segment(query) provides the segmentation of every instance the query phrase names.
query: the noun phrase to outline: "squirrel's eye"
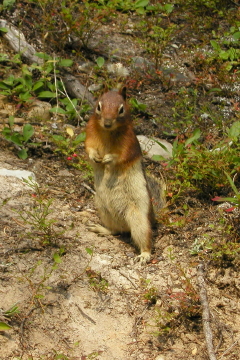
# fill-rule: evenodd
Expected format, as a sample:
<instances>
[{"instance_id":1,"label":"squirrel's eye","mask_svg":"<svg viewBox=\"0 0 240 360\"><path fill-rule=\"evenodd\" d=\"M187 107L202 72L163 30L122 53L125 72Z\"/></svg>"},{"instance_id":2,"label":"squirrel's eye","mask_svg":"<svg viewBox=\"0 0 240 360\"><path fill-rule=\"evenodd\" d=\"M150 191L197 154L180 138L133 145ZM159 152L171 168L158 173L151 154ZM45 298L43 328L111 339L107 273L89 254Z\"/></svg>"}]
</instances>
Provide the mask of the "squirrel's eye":
<instances>
[{"instance_id":1,"label":"squirrel's eye","mask_svg":"<svg viewBox=\"0 0 240 360\"><path fill-rule=\"evenodd\" d=\"M119 112L118 110L119 115L125 114L124 113L124 107L122 103L119 108Z\"/></svg>"},{"instance_id":2,"label":"squirrel's eye","mask_svg":"<svg viewBox=\"0 0 240 360\"><path fill-rule=\"evenodd\" d=\"M101 102L99 102L97 106L96 110L99 114L101 111Z\"/></svg>"}]
</instances>

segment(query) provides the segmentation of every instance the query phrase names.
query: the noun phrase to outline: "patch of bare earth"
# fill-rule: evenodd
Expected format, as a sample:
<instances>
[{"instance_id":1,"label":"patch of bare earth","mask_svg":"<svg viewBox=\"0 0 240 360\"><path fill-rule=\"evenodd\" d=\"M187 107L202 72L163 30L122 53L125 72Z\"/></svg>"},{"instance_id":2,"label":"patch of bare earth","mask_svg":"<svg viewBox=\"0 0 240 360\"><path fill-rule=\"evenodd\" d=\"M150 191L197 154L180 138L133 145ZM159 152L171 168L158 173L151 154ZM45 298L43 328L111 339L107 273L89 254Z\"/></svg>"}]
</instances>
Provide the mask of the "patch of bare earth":
<instances>
[{"instance_id":1,"label":"patch of bare earth","mask_svg":"<svg viewBox=\"0 0 240 360\"><path fill-rule=\"evenodd\" d=\"M0 298L1 308L5 311L17 303L20 312L10 321L11 330L0 334L1 359L50 359L56 354L63 354L71 359L83 359L88 355L100 359L155 359L162 354L164 359L207 359L201 321L199 313L185 321L181 321L181 311L179 304L182 294L187 292L184 279L188 278L197 293L196 276L196 265L188 253L193 240L207 230L216 236L221 236L217 231L209 230L209 224L217 214L217 210L201 209L201 213L208 213L199 227L193 224L191 228L179 235L160 226L155 236L153 262L143 267L134 261L136 253L128 238L100 237L86 230L86 221L98 221L92 201L92 196L86 194L79 181L80 176L60 162L43 159L23 161L19 160L6 150L0 152L0 166L11 169L21 168L35 172L40 188L53 200L50 217L56 221L54 228L57 235L54 244L45 245L41 243L41 237L31 225L25 223L18 214L33 210L35 200L31 191L19 179L1 178L1 198L7 200L1 208L1 271ZM239 335L239 280L233 268L219 270L211 269L207 275L207 287L212 317L212 325L215 338L214 342L221 352L229 347ZM53 269L53 256L60 248L64 248L63 254L57 268ZM229 359L238 359L239 347L236 343ZM160 325L172 325L171 334L166 336ZM172 315L177 320L168 324L166 317ZM93 253L86 252L86 248L92 249ZM63 169L66 176L61 176Z\"/></svg>"}]
</instances>

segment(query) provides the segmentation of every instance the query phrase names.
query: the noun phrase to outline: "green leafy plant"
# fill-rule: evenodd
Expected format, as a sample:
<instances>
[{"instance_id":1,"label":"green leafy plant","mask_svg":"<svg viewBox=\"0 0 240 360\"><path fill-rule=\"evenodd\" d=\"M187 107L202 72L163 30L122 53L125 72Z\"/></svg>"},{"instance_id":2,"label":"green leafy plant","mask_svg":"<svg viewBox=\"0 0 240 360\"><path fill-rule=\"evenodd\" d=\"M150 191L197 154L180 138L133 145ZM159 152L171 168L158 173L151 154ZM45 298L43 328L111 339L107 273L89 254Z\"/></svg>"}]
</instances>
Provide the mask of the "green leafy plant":
<instances>
[{"instance_id":1,"label":"green leafy plant","mask_svg":"<svg viewBox=\"0 0 240 360\"><path fill-rule=\"evenodd\" d=\"M186 0L184 1L180 0L176 0L175 4L178 4L183 7L183 9L187 10L191 9L190 13L191 15L193 10L198 16L208 15L212 16L213 13L217 13L221 16L225 13L223 12L226 8L226 4L225 0Z\"/></svg>"},{"instance_id":2,"label":"green leafy plant","mask_svg":"<svg viewBox=\"0 0 240 360\"><path fill-rule=\"evenodd\" d=\"M0 321L0 331L6 331L11 329L11 326L6 323L7 322Z\"/></svg>"},{"instance_id":3,"label":"green leafy plant","mask_svg":"<svg viewBox=\"0 0 240 360\"><path fill-rule=\"evenodd\" d=\"M225 210L227 211L231 211L238 207L240 210L240 192L237 188L232 179L229 175L228 173L225 173L230 185L232 189L235 194L235 197L222 197L216 196L212 199L213 201L224 202L229 202L233 204L235 206L233 206Z\"/></svg>"},{"instance_id":4,"label":"green leafy plant","mask_svg":"<svg viewBox=\"0 0 240 360\"><path fill-rule=\"evenodd\" d=\"M58 79L54 79L59 73L61 67L69 67L73 65L73 61L69 59L63 59L55 57L52 57L45 53L36 53L35 55L41 59L42 59L43 63L39 65L37 64L33 64L30 66L23 64L21 67L22 76L17 77L13 75L9 75L6 79L0 81L0 94L7 96L20 103L28 102L32 100L37 97L41 99L52 99L56 98L57 94L57 90L63 91L62 82ZM35 79L33 73L37 70L41 74L39 79Z\"/></svg>"},{"instance_id":5,"label":"green leafy plant","mask_svg":"<svg viewBox=\"0 0 240 360\"><path fill-rule=\"evenodd\" d=\"M12 305L9 309L4 311L5 310L0 310L0 324L0 331L6 331L11 329L12 328L8 323L9 319L15 316L20 312L18 307L17 304ZM1 321L1 320L5 320L3 321Z\"/></svg>"},{"instance_id":6,"label":"green leafy plant","mask_svg":"<svg viewBox=\"0 0 240 360\"><path fill-rule=\"evenodd\" d=\"M88 277L88 280L90 285L95 291L106 292L108 289L108 281L102 277L100 272L96 272L89 267L85 270Z\"/></svg>"},{"instance_id":7,"label":"green leafy plant","mask_svg":"<svg viewBox=\"0 0 240 360\"><path fill-rule=\"evenodd\" d=\"M57 231L54 225L56 223L56 219L54 219L49 216L52 212L51 207L53 199L47 199L37 183L30 177L27 179L22 179L33 191L32 200L33 198L33 204L28 210L26 209L17 212L21 219L26 225L30 225L32 230L29 232L27 234L29 238L33 238L36 242L37 239L41 244L46 245L54 243L65 231Z\"/></svg>"},{"instance_id":8,"label":"green leafy plant","mask_svg":"<svg viewBox=\"0 0 240 360\"><path fill-rule=\"evenodd\" d=\"M66 134L65 136L61 135L52 135L52 139L53 141L57 146L56 150L55 151L64 155L65 156L71 156L76 153L76 150L79 145L85 141L86 134L83 131L81 134L75 135L73 129L69 127L66 127Z\"/></svg>"},{"instance_id":9,"label":"green leafy plant","mask_svg":"<svg viewBox=\"0 0 240 360\"><path fill-rule=\"evenodd\" d=\"M148 279L141 279L141 286L142 286L144 291L143 296L145 302L149 305L151 305L156 304L157 300L158 296L159 298L159 293L157 289L155 287L151 286L150 282L152 282Z\"/></svg>"},{"instance_id":10,"label":"green leafy plant","mask_svg":"<svg viewBox=\"0 0 240 360\"><path fill-rule=\"evenodd\" d=\"M14 5L16 1L17 0L3 0L2 6L1 4L0 6L0 10L4 10L11 9Z\"/></svg>"},{"instance_id":11,"label":"green leafy plant","mask_svg":"<svg viewBox=\"0 0 240 360\"><path fill-rule=\"evenodd\" d=\"M24 160L28 157L28 147L37 144L30 142L30 140L34 134L34 129L31 124L25 124L23 127L22 132L15 131L13 127L14 125L14 117L10 115L8 122L8 126L3 127L2 133L3 137L8 141L13 143L17 148L18 150L18 157Z\"/></svg>"},{"instance_id":12,"label":"green leafy plant","mask_svg":"<svg viewBox=\"0 0 240 360\"><path fill-rule=\"evenodd\" d=\"M133 112L145 112L147 107L147 105L139 102L136 98L131 98L129 101L129 103Z\"/></svg>"},{"instance_id":13,"label":"green leafy plant","mask_svg":"<svg viewBox=\"0 0 240 360\"><path fill-rule=\"evenodd\" d=\"M25 279L28 283L30 289L31 297L31 303L38 307L39 305L42 309L43 305L42 300L45 298L46 294L51 288L47 283L47 282L53 273L58 267L58 266L62 261L62 257L65 252L65 248L61 248L53 254L53 264L48 267L42 266L42 260L37 261L35 265L31 268L29 270L27 274L25 273L22 274ZM38 275L39 271L43 275Z\"/></svg>"},{"instance_id":14,"label":"green leafy plant","mask_svg":"<svg viewBox=\"0 0 240 360\"><path fill-rule=\"evenodd\" d=\"M99 4L103 7L116 10L120 12L135 12L140 14L144 12L149 3L149 0L137 0L133 1L127 0L123 1L125 0L98 0Z\"/></svg>"},{"instance_id":15,"label":"green leafy plant","mask_svg":"<svg viewBox=\"0 0 240 360\"><path fill-rule=\"evenodd\" d=\"M76 0L65 0L60 3L59 13L60 21L61 25L67 24L69 30L64 32L64 40L66 40L69 35L69 32L75 36L76 36L80 44L83 48L87 48L89 41L98 28L100 24L105 22L113 16L112 12L110 10L107 6L101 7L98 2L93 2L86 0L82 3Z\"/></svg>"},{"instance_id":16,"label":"green leafy plant","mask_svg":"<svg viewBox=\"0 0 240 360\"><path fill-rule=\"evenodd\" d=\"M229 222L225 220L224 224L219 224L218 226L222 233L222 237L215 238L206 233L201 238L197 238L192 245L189 251L191 255L196 256L201 259L206 259L207 262L211 261L212 265L217 266L224 267L228 267L234 264L239 264L240 260L240 250L238 240L234 241L234 235L236 232L232 225L229 226Z\"/></svg>"},{"instance_id":17,"label":"green leafy plant","mask_svg":"<svg viewBox=\"0 0 240 360\"><path fill-rule=\"evenodd\" d=\"M71 166L79 170L83 171L85 179L92 179L93 174L92 169L90 165L86 160L83 155L78 155L77 152L78 146L84 142L86 134L83 132L79 134L74 133L73 127L67 126L65 127L66 134L62 135L51 135L50 140L57 146L54 150L57 154L63 155L69 166Z\"/></svg>"},{"instance_id":18,"label":"green leafy plant","mask_svg":"<svg viewBox=\"0 0 240 360\"><path fill-rule=\"evenodd\" d=\"M13 75L9 75L6 79L0 81L0 94L7 96L11 100L18 103L17 109L30 103L35 99L38 98L42 100L50 100L55 104L50 111L55 114L65 115L70 121L79 118L83 124L82 114L83 115L90 109L89 105L78 99L70 99L67 93L60 75L60 69L63 67L71 67L74 62L70 59L64 59L57 57L52 57L45 53L41 52L34 54L42 60L42 64L32 64L31 66L23 65L21 67L22 75L17 77ZM34 75L37 70L38 74L38 78Z\"/></svg>"},{"instance_id":19,"label":"green leafy plant","mask_svg":"<svg viewBox=\"0 0 240 360\"><path fill-rule=\"evenodd\" d=\"M212 46L214 50L214 54L213 54L215 59L227 63L225 64L225 68L228 72L239 65L240 55L240 50L238 47L238 45L240 37L240 33L239 28L232 26L229 32L225 32L224 36L219 37L221 38L216 39L210 40L211 46ZM215 32L213 32L213 35L217 38L217 36ZM210 58L212 57L211 53L210 55L209 54Z\"/></svg>"},{"instance_id":20,"label":"green leafy plant","mask_svg":"<svg viewBox=\"0 0 240 360\"><path fill-rule=\"evenodd\" d=\"M180 326L184 326L189 329L189 328L193 323L196 328L197 320L201 316L199 296L197 291L193 285L191 276L186 274L185 270L181 268L178 264L176 267L178 274L178 278L180 283L177 290L169 287L164 295L162 294L162 300L160 308L156 303L155 311L156 309L156 319L157 331L155 331L155 335L159 338L165 339L165 343L172 336L176 334Z\"/></svg>"},{"instance_id":21,"label":"green leafy plant","mask_svg":"<svg viewBox=\"0 0 240 360\"><path fill-rule=\"evenodd\" d=\"M31 74L28 69L26 65L23 65L22 70L22 76L20 77L15 77L14 75L10 75L5 79L0 82L0 90L1 90L0 94L10 97L15 100L19 103L23 103L31 100L32 96L31 92L33 88L33 83Z\"/></svg>"},{"instance_id":22,"label":"green leafy plant","mask_svg":"<svg viewBox=\"0 0 240 360\"><path fill-rule=\"evenodd\" d=\"M58 106L55 106L49 110L53 113L56 114L60 114L64 115L68 118L70 122L76 118L80 119L81 123L81 124L85 124L83 120L82 115L86 114L86 112L88 112L90 108L91 107L87 104L82 103L79 99L71 99L68 97L63 97L65 98L60 98L59 100ZM81 103L81 106L79 110L79 107L79 103Z\"/></svg>"},{"instance_id":23,"label":"green leafy plant","mask_svg":"<svg viewBox=\"0 0 240 360\"><path fill-rule=\"evenodd\" d=\"M105 63L105 61L103 57L98 57L96 60L96 62L99 68L103 67L103 66Z\"/></svg>"},{"instance_id":24,"label":"green leafy plant","mask_svg":"<svg viewBox=\"0 0 240 360\"><path fill-rule=\"evenodd\" d=\"M137 31L141 32L141 38L139 38L140 43L142 43L146 50L154 59L155 65L156 70L161 63L162 56L165 49L169 43L172 38L176 28L176 26L169 21L167 26L162 26L162 20L161 13L169 17L173 10L173 4L167 4L163 5L159 3L154 3L156 4L146 6L146 10L141 6L138 8L139 12L142 16L142 19L137 23L136 28ZM140 4L143 3L139 1Z\"/></svg>"},{"instance_id":25,"label":"green leafy plant","mask_svg":"<svg viewBox=\"0 0 240 360\"><path fill-rule=\"evenodd\" d=\"M203 144L199 141L201 136L201 131L197 128L190 137L184 141L175 140L173 144L173 158L164 162L164 169L174 176L169 192L174 191L173 199L175 199L187 191L196 191L202 193L208 194L223 187L227 188L229 184L227 179L225 173L233 174L239 171L240 163L239 150L240 150L238 138L239 138L239 130L237 125L235 122L228 131L228 137L217 144L215 146L211 151Z\"/></svg>"},{"instance_id":26,"label":"green leafy plant","mask_svg":"<svg viewBox=\"0 0 240 360\"><path fill-rule=\"evenodd\" d=\"M204 234L202 238L199 238L195 239L195 240L191 246L189 251L191 255L207 254L208 252L212 250L212 245L215 239L209 238L208 234Z\"/></svg>"}]
</instances>

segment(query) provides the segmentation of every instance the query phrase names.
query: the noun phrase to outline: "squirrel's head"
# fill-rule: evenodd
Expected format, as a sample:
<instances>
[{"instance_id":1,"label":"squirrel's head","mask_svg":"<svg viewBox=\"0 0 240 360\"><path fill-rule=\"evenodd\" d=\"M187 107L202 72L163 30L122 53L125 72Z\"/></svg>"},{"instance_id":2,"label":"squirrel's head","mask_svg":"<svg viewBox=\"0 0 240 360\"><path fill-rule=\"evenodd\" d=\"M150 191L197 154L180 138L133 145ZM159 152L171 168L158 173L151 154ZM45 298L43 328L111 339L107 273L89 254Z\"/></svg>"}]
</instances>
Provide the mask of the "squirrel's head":
<instances>
[{"instance_id":1,"label":"squirrel's head","mask_svg":"<svg viewBox=\"0 0 240 360\"><path fill-rule=\"evenodd\" d=\"M100 98L96 105L95 111L95 115L97 116L100 126L106 130L112 131L125 124L125 123L129 118L129 111L128 107L126 103L126 87L123 87L121 90L117 91L112 90L104 93Z\"/></svg>"}]
</instances>

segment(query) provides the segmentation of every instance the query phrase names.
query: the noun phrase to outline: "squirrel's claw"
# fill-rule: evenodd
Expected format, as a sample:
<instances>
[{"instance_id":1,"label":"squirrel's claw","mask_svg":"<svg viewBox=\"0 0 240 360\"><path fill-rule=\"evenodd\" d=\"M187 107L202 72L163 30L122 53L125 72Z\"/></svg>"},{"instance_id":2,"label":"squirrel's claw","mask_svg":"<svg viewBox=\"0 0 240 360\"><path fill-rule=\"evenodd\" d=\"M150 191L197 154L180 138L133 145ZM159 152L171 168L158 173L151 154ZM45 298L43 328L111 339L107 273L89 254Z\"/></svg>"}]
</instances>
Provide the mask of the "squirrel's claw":
<instances>
[{"instance_id":1,"label":"squirrel's claw","mask_svg":"<svg viewBox=\"0 0 240 360\"><path fill-rule=\"evenodd\" d=\"M151 254L149 252L145 251L146 252L143 252L135 258L135 262L139 261L141 265L144 265L150 261Z\"/></svg>"}]
</instances>

